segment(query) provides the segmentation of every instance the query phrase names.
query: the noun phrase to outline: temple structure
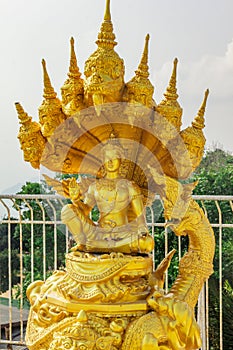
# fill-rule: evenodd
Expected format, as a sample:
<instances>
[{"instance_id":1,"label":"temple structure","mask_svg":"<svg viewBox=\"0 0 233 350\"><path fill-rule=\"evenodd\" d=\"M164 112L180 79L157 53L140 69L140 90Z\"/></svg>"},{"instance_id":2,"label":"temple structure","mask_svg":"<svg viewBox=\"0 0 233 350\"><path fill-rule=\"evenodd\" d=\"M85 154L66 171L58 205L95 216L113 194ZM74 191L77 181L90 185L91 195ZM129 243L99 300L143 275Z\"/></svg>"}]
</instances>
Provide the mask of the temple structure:
<instances>
[{"instance_id":1,"label":"temple structure","mask_svg":"<svg viewBox=\"0 0 233 350\"><path fill-rule=\"evenodd\" d=\"M66 268L53 273L46 281L35 281L28 288L27 295L31 305L26 337L27 346L31 350L95 349L102 350L184 350L199 349L201 345L200 331L195 319L194 308L204 283L211 273L214 250L214 237L212 229L202 210L192 198L191 193L196 184L187 180L199 164L203 155L205 140L203 133L205 108L208 94L207 90L202 104L190 127L181 130L182 109L179 104L176 83L178 59L175 59L170 80L162 101L157 105L153 98L154 88L149 78L148 54L149 46L149 34L145 39L143 53L134 77L128 83L124 82L124 63L115 50L116 43L110 11L110 1L106 0L104 19L96 43L98 49L86 60L83 78L78 67L73 38L71 38L70 63L67 79L61 89L61 99L57 97L48 74L45 60L42 61L44 84L43 100L39 110L39 122L32 121L20 104L16 103L20 126L18 137L26 160L36 169L41 165L55 172L77 175L60 182L46 176L47 183L71 202L62 208L61 219L66 224L76 243L66 257ZM189 236L189 249L180 261L178 277L167 294L164 290L164 275L175 251L170 252L154 271L151 251L157 247L145 221L145 206L152 204L156 192L164 203L164 214L167 224L177 236ZM96 205L99 211L98 223L93 222L90 215Z\"/></svg>"}]
</instances>

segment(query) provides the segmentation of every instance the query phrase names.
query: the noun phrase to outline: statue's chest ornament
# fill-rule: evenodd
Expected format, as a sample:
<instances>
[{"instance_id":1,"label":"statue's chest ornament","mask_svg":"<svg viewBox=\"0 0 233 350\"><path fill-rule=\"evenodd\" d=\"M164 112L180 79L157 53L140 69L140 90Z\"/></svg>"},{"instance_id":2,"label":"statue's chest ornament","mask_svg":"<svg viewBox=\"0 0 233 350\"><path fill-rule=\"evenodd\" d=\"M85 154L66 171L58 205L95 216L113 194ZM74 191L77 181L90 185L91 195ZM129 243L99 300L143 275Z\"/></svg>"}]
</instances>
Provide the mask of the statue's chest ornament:
<instances>
[{"instance_id":1,"label":"statue's chest ornament","mask_svg":"<svg viewBox=\"0 0 233 350\"><path fill-rule=\"evenodd\" d=\"M106 203L113 203L116 201L117 197L117 187L115 181L106 179L102 179L104 180L100 180L96 185L96 194L97 202Z\"/></svg>"},{"instance_id":2,"label":"statue's chest ornament","mask_svg":"<svg viewBox=\"0 0 233 350\"><path fill-rule=\"evenodd\" d=\"M121 181L110 180L108 179L103 179L96 184L97 196L97 197L99 201L114 205L115 202L121 202L125 200L128 194L127 188L123 185Z\"/></svg>"}]
</instances>

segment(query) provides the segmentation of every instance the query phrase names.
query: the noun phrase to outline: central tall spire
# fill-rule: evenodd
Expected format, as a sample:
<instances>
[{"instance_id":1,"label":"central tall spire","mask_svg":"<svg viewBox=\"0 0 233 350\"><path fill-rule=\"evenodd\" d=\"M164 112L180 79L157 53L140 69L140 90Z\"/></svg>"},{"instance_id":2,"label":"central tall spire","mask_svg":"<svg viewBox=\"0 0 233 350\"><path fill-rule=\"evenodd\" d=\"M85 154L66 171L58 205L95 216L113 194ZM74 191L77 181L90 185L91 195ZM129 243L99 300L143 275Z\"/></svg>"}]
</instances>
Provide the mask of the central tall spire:
<instances>
[{"instance_id":1,"label":"central tall spire","mask_svg":"<svg viewBox=\"0 0 233 350\"><path fill-rule=\"evenodd\" d=\"M110 5L110 0L106 0L106 5L104 19L106 21L111 21Z\"/></svg>"},{"instance_id":2,"label":"central tall spire","mask_svg":"<svg viewBox=\"0 0 233 350\"><path fill-rule=\"evenodd\" d=\"M110 5L110 0L106 0L106 5L104 17L104 20L101 26L100 33L99 31L97 42L96 40L96 44L100 47L108 49L113 49L116 44L117 46L117 42L115 40L115 35L113 32L113 25L111 20Z\"/></svg>"}]
</instances>

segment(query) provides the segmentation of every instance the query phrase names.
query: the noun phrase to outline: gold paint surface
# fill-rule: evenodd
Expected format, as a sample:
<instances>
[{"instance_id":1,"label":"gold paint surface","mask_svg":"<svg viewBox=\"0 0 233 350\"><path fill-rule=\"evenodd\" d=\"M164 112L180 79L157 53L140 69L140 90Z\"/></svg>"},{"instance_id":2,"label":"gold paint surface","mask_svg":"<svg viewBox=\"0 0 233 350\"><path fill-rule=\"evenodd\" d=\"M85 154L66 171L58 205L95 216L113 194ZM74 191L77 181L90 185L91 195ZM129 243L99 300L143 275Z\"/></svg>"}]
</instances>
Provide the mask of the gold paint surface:
<instances>
[{"instance_id":1,"label":"gold paint surface","mask_svg":"<svg viewBox=\"0 0 233 350\"><path fill-rule=\"evenodd\" d=\"M61 99L58 98L49 78L45 61L42 61L44 84L43 100L39 110L39 122L32 121L20 104L16 103L20 127L18 136L25 160L37 169L42 165L50 170L67 174L81 174L77 182L75 177L60 181L45 176L47 183L66 198L70 199L70 203L64 206L61 213L62 222L66 224L76 243L66 257L66 270L56 271L45 281L35 281L28 287L27 295L31 305L26 335L27 349L34 350L92 349L99 350L190 350L201 348L200 332L194 316L194 310L201 288L213 270L214 238L212 229L202 210L192 198L192 191L196 184L184 184L179 180L187 180L202 160L205 141L204 132L204 115L208 93L207 89L202 105L190 127L181 130L182 109L179 104L176 84L178 59L174 60L172 75L162 101L157 105L153 98L154 87L149 79L149 35L146 36L143 53L134 77L128 83L124 82L124 63L115 50L116 44L110 10L110 0L106 0L106 10L96 43L98 49L86 60L83 79L78 67L73 37L70 42L70 62L68 76L61 89ZM160 194L164 207L164 215L168 225L176 235L189 237L189 247L179 264L179 273L168 294L164 290L164 277L174 253L174 249L165 257L154 272L151 253L154 248L154 241L146 224L145 207L152 203L155 193ZM99 211L98 222L91 221L90 214L95 205Z\"/></svg>"}]
</instances>

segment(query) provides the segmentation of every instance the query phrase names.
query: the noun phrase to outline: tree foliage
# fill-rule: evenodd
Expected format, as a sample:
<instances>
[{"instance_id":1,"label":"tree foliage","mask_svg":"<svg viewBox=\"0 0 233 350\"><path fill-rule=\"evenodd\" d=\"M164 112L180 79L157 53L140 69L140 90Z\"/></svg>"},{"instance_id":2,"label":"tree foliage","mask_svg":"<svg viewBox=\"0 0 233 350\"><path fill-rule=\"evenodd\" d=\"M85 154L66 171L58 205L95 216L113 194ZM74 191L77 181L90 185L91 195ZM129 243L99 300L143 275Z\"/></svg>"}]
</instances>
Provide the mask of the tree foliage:
<instances>
[{"instance_id":1,"label":"tree foliage","mask_svg":"<svg viewBox=\"0 0 233 350\"><path fill-rule=\"evenodd\" d=\"M9 229L8 224L4 223L0 225L0 294L8 290L9 288L9 263L11 267L11 272L12 278L11 280L12 286L18 283L19 279L18 275L19 271L18 272L19 260L19 248L14 239L13 238L13 233L15 229L15 225L11 223L10 230ZM11 253L9 256L8 243L8 239L10 240L11 249Z\"/></svg>"},{"instance_id":2,"label":"tree foliage","mask_svg":"<svg viewBox=\"0 0 233 350\"><path fill-rule=\"evenodd\" d=\"M23 224L22 235L23 233L23 256L24 278L24 299L26 299L25 293L26 287L30 284L32 277L32 254L33 256L33 279L43 279L54 271L55 255L57 256L57 268L64 266L64 258L66 242L65 233L61 230L57 229L57 246L55 245L54 234L53 214L50 206L47 202L40 199L33 199L28 201L33 212L33 219L32 218L30 209L23 200L17 199L17 206L21 209L22 220L29 223ZM30 194L37 195L45 192L43 184L27 182L18 194ZM14 237L15 241L19 242L20 236L20 225L17 225L14 231ZM59 219L60 213L60 203L57 207L56 214ZM33 235L31 230L32 226L29 220L33 220ZM46 256L46 265L42 264ZM52 202L55 207L57 202ZM51 222L50 224L42 223L44 222ZM41 205L44 209L44 211L41 210ZM46 276L44 276L44 271L46 271Z\"/></svg>"},{"instance_id":3,"label":"tree foliage","mask_svg":"<svg viewBox=\"0 0 233 350\"><path fill-rule=\"evenodd\" d=\"M217 148L211 151L207 151L198 169L193 175L191 181L198 180L198 184L194 191L195 195L213 195L224 196L233 195L233 156L227 152ZM233 316L232 312L233 308L233 276L232 272L233 266L233 229L227 228L223 228L221 232L222 234L222 283L224 287L223 296L223 339L224 349L233 349L233 341L232 337L233 331L233 327L232 320ZM214 228L216 243L216 249L214 261L214 274L210 277L209 284L209 320L210 326L209 330L210 348L216 350L220 348L220 328L219 289L219 260L220 256L219 241L219 228ZM164 253L164 244L165 240L164 229L156 227L155 232L155 266L162 260ZM218 209L214 201L204 201L204 208L208 213L209 221L214 224L219 223L219 214ZM232 224L233 222L233 213L229 201L225 200L219 202L222 215L222 222ZM176 278L178 267L177 253L173 258L169 271L169 285L171 285ZM177 240L172 233L168 232L169 250L173 248L177 248ZM188 243L187 238L182 237L181 241L182 255L187 248ZM156 222L163 222L162 213ZM198 203L202 208L202 202Z\"/></svg>"},{"instance_id":4,"label":"tree foliage","mask_svg":"<svg viewBox=\"0 0 233 350\"><path fill-rule=\"evenodd\" d=\"M219 349L219 339L220 335L219 331L220 327L219 320L220 311L219 306L219 261L222 257L222 282L225 287L223 295L223 337L224 349L233 349L232 333L233 334L232 320L233 292L232 294L233 278L232 270L233 264L233 230L229 228L224 228L221 230L218 228L214 228L216 243L216 248L214 262L214 273L211 277L209 283L209 303L210 333L210 349ZM198 184L193 194L204 195L220 195L222 196L233 195L233 156L227 152L217 148L215 150L207 151L199 167L194 175L194 179L198 179ZM233 213L229 201L220 201L219 205L221 210L221 217L216 204L214 201L205 201L204 206L208 213L209 222L217 224L221 218L223 223L228 224L233 224ZM222 243L222 250L220 251L219 246L220 234Z\"/></svg>"}]
</instances>

